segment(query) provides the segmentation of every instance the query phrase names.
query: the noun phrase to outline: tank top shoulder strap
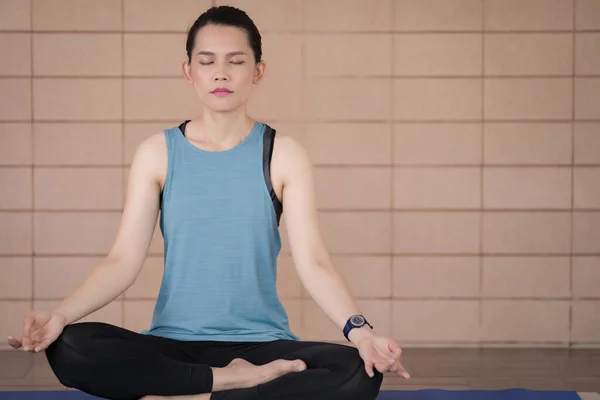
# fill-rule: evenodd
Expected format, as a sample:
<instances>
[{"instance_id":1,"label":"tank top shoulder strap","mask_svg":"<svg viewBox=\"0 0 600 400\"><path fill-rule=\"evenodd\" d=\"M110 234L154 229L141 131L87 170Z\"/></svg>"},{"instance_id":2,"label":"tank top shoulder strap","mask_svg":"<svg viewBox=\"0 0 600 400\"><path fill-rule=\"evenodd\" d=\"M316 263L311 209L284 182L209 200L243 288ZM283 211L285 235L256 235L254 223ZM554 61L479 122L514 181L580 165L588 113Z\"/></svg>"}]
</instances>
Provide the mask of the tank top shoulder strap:
<instances>
[{"instance_id":1,"label":"tank top shoulder strap","mask_svg":"<svg viewBox=\"0 0 600 400\"><path fill-rule=\"evenodd\" d=\"M277 218L277 225L279 226L281 216L283 211L283 207L276 194L273 187L271 177L271 163L276 132L276 130L265 123L265 127L263 135L263 170L265 182L269 191L270 196L274 206Z\"/></svg>"}]
</instances>

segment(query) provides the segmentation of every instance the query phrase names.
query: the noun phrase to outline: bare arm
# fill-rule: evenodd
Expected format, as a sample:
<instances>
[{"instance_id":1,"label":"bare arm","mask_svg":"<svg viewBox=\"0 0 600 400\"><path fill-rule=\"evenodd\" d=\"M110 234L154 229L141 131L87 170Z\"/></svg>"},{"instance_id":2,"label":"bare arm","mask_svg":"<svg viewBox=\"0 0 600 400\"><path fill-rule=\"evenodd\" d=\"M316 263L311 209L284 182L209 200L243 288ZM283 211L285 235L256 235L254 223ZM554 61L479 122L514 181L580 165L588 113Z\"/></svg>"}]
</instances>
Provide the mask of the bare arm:
<instances>
[{"instance_id":1,"label":"bare arm","mask_svg":"<svg viewBox=\"0 0 600 400\"><path fill-rule=\"evenodd\" d=\"M320 232L315 199L312 165L304 148L288 137L282 137L275 146L273 159L284 172L283 201L285 224L294 261L299 276L304 286L314 300L341 332L346 322L350 316L361 313L344 279L338 270L332 263ZM365 329L353 329L350 333L349 338L355 345L366 334L371 333Z\"/></svg>"},{"instance_id":2,"label":"bare arm","mask_svg":"<svg viewBox=\"0 0 600 400\"><path fill-rule=\"evenodd\" d=\"M81 284L52 311L65 317L67 325L72 323L107 305L133 284L139 274L148 251L155 227L159 209L160 183L161 169L166 168L166 150L163 135L154 135L143 142L137 149L130 171L126 199L116 239L107 257L92 270Z\"/></svg>"}]
</instances>

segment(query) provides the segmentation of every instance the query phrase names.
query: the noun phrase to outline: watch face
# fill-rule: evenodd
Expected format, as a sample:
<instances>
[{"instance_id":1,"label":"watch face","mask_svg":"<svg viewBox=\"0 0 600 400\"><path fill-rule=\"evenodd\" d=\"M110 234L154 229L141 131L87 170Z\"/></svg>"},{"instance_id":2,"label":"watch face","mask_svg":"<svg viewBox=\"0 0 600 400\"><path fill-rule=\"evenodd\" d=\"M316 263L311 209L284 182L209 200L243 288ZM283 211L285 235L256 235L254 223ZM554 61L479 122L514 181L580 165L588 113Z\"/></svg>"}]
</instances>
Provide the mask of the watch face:
<instances>
[{"instance_id":1,"label":"watch face","mask_svg":"<svg viewBox=\"0 0 600 400\"><path fill-rule=\"evenodd\" d=\"M354 315L356 316L352 316L350 320L351 324L355 326L360 326L364 325L365 321L364 317L363 317L359 315Z\"/></svg>"}]
</instances>

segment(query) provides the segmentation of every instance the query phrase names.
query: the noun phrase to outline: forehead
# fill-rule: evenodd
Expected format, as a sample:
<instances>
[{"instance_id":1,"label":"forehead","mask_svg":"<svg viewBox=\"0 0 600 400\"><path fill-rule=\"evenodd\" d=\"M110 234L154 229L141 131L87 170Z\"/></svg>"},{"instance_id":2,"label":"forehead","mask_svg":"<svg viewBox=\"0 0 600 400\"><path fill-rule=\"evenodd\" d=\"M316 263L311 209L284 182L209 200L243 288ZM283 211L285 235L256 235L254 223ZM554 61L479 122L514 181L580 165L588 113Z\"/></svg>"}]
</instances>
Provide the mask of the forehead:
<instances>
[{"instance_id":1,"label":"forehead","mask_svg":"<svg viewBox=\"0 0 600 400\"><path fill-rule=\"evenodd\" d=\"M206 25L197 32L195 40L195 47L196 51L202 50L215 52L216 53L225 53L233 51L248 50L249 46L247 35L243 29L230 26L210 25Z\"/></svg>"}]
</instances>

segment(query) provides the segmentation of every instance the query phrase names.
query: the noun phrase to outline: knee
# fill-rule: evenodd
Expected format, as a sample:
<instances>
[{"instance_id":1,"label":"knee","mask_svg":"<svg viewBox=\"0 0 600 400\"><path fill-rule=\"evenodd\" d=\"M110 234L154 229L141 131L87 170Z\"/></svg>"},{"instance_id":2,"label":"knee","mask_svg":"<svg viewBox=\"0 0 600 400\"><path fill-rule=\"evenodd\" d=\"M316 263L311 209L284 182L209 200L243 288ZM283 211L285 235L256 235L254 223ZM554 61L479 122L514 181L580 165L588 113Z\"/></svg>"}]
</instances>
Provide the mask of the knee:
<instances>
[{"instance_id":1,"label":"knee","mask_svg":"<svg viewBox=\"0 0 600 400\"><path fill-rule=\"evenodd\" d=\"M82 353L82 347L88 335L89 326L84 323L67 325L56 340L45 349L45 355L52 370L62 385L69 387L77 387L78 379L77 377L85 373L85 368L86 360Z\"/></svg>"},{"instance_id":2,"label":"knee","mask_svg":"<svg viewBox=\"0 0 600 400\"><path fill-rule=\"evenodd\" d=\"M344 357L346 366L348 373L348 378L341 388L342 398L346 399L375 400L380 390L383 379L383 374L374 369L374 376L370 378L366 371L364 362L356 348L349 347Z\"/></svg>"}]
</instances>

